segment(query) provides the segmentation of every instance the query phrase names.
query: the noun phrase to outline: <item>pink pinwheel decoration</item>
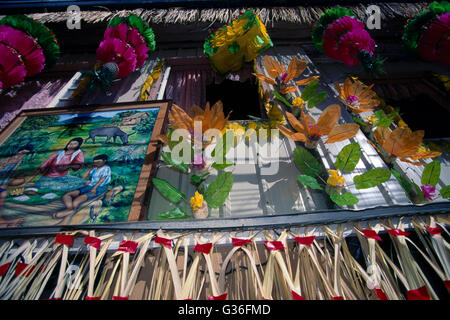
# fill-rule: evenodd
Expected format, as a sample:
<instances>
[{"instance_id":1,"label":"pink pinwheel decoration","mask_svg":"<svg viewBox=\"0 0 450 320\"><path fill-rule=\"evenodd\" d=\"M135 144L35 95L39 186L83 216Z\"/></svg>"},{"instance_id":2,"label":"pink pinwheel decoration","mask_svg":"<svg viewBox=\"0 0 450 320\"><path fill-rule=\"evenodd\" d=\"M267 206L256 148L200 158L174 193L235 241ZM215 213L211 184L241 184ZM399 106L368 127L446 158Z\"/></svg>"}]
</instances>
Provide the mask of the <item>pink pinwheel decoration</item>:
<instances>
[{"instance_id":1,"label":"pink pinwheel decoration","mask_svg":"<svg viewBox=\"0 0 450 320\"><path fill-rule=\"evenodd\" d=\"M418 51L422 58L428 61L442 62L448 67L450 67L450 39L449 35L450 25L450 13L444 13L432 22L430 26L423 32L418 42Z\"/></svg>"},{"instance_id":2,"label":"pink pinwheel decoration","mask_svg":"<svg viewBox=\"0 0 450 320\"><path fill-rule=\"evenodd\" d=\"M137 57L136 69L142 66L148 57L148 53L149 49L144 40L142 36L136 28L130 27L125 24L121 24L114 27L111 27L106 30L104 34L104 39L109 39L116 38L128 43L133 47L134 51Z\"/></svg>"},{"instance_id":3,"label":"pink pinwheel decoration","mask_svg":"<svg viewBox=\"0 0 450 320\"><path fill-rule=\"evenodd\" d=\"M364 24L355 18L348 16L344 16L329 25L323 36L323 49L325 54L334 59L342 62L350 66L359 65L358 54L361 50L365 50L373 54L375 43L368 33L364 28Z\"/></svg>"},{"instance_id":4,"label":"pink pinwheel decoration","mask_svg":"<svg viewBox=\"0 0 450 320\"><path fill-rule=\"evenodd\" d=\"M23 61L17 51L12 48L0 43L0 89L4 89L18 84L22 82L27 74L25 66Z\"/></svg>"},{"instance_id":5,"label":"pink pinwheel decoration","mask_svg":"<svg viewBox=\"0 0 450 320\"><path fill-rule=\"evenodd\" d=\"M44 69L45 57L43 52L41 48L36 40L29 36L24 32L13 28L9 26L4 26L0 25L0 42L9 46L15 49L21 56L24 61L27 71L26 76L33 76L39 73Z\"/></svg>"},{"instance_id":6,"label":"pink pinwheel decoration","mask_svg":"<svg viewBox=\"0 0 450 320\"><path fill-rule=\"evenodd\" d=\"M123 41L117 38L109 38L111 39L106 39L101 42L97 50L97 59L103 63L110 62L116 62L119 68L119 71L116 77L119 78L125 78L135 70L137 62L137 57L133 49L130 45Z\"/></svg>"}]
</instances>

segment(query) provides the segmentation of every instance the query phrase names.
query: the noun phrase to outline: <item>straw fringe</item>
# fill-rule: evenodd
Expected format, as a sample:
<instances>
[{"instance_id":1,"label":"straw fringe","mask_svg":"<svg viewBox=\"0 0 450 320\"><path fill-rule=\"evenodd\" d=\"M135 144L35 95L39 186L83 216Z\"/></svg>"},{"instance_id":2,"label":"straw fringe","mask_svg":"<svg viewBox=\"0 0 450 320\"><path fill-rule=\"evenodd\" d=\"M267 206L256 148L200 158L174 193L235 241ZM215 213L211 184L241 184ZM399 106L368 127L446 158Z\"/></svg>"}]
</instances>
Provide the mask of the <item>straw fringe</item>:
<instances>
[{"instance_id":1,"label":"straw fringe","mask_svg":"<svg viewBox=\"0 0 450 320\"><path fill-rule=\"evenodd\" d=\"M97 10L81 11L81 18L82 23L96 24L107 22L115 16L125 16L133 13L139 16L147 22L151 24L187 24L199 22L207 23L216 22L221 24L228 23L237 18L241 12L253 8L265 25L281 22L310 25L316 22L324 11L330 8L330 6L297 6L295 7L246 8L208 8L204 9L188 8L174 8L164 9L141 8L130 10L114 10L116 11ZM378 3L383 21L391 22L396 20L403 21L419 11L426 6L426 2L416 3L394 3ZM65 11L60 12L50 12L29 14L30 17L44 23L66 23L71 14ZM356 17L362 21L367 17L365 4L350 6L345 6L354 12Z\"/></svg>"},{"instance_id":2,"label":"straw fringe","mask_svg":"<svg viewBox=\"0 0 450 320\"><path fill-rule=\"evenodd\" d=\"M0 248L0 265L11 263L10 268L0 279L0 299L19 299L34 300L41 299L43 292L54 291L50 296L67 300L79 300L89 296L99 297L103 300L118 296L149 299L203 299L228 293L228 299L294 299L293 293L309 300L332 299L339 296L346 300L378 300L375 289L381 289L388 299L401 300L406 299L406 291L426 286L432 300L439 298L437 292L412 254L412 250L419 252L426 262L442 281L449 281L449 259L448 244L442 235L431 235L427 230L428 226L435 227L440 225L447 234L448 219L429 217L428 220L413 218L413 230L421 243L416 243L410 238L389 235L393 250L387 253L375 239L367 238L363 235L361 225L338 225L334 232L329 226L322 226L298 235L286 230L279 232L268 230L264 233L266 241L282 241L285 250L268 250L263 244L254 242L254 234L250 238L252 243L226 250L214 247L220 240L218 233L208 237L203 234L180 233L177 237L162 231L149 233L138 239L138 251L134 254L122 252L111 252L112 234L98 236L104 240L101 249L93 255L90 247L80 246L74 254L70 254L64 245L53 243L46 239L26 241L19 247L13 241L5 242ZM350 251L346 237L351 230L359 241L364 264L359 263ZM389 220L372 226L368 223L366 229L373 229L379 233L384 230L395 228L403 230L405 226L401 220L396 226ZM196 243L212 243L213 247L210 253L193 252L188 239L195 239ZM290 240L297 236L310 236L317 233L324 235L315 239L311 245L303 245ZM151 246L155 234L173 240L174 247L170 248L157 245ZM23 258L29 266L19 276L15 275L17 265ZM148 291L139 296L136 291L138 283L144 282ZM140 277L144 264L151 269L152 274ZM57 286L49 282L50 276L59 274ZM72 276L67 272L73 264L79 267Z\"/></svg>"}]
</instances>

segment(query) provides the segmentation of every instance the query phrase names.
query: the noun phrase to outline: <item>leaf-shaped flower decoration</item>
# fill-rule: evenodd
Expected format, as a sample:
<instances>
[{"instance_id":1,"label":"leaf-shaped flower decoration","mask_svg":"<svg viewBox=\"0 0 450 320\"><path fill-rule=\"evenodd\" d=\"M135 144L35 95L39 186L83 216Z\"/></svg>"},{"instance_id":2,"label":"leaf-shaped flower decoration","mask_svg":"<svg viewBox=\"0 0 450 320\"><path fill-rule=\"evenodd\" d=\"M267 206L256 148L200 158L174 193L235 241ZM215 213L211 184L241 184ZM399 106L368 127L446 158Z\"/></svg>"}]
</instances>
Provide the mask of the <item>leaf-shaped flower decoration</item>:
<instances>
[{"instance_id":1,"label":"leaf-shaped flower decoration","mask_svg":"<svg viewBox=\"0 0 450 320\"><path fill-rule=\"evenodd\" d=\"M339 100L350 109L353 113L359 113L369 111L371 111L380 104L379 99L375 98L376 94L373 90L371 90L374 85L366 86L359 80L352 81L351 77L347 77L342 85L337 82L334 83L339 93Z\"/></svg>"},{"instance_id":2,"label":"leaf-shaped flower decoration","mask_svg":"<svg viewBox=\"0 0 450 320\"><path fill-rule=\"evenodd\" d=\"M305 70L307 65L306 60L302 59L297 59L294 55L288 65L287 72L283 64L281 64L276 61L270 56L266 55L263 59L263 63L269 77L265 75L256 73L251 73L255 76L261 80L273 85L277 87L278 91L282 94L285 94L296 91L296 86L290 85L289 86L289 82L294 79L299 77ZM306 85L311 81L318 78L320 76L313 76L302 80L295 82L296 85Z\"/></svg>"},{"instance_id":3,"label":"leaf-shaped flower decoration","mask_svg":"<svg viewBox=\"0 0 450 320\"><path fill-rule=\"evenodd\" d=\"M326 135L329 137L325 143L332 143L352 138L356 135L359 129L359 124L348 124L336 125L337 122L341 114L341 110L339 105L334 104L327 107L320 116L317 122L310 116L305 113L302 108L301 113L301 117L300 122L293 114L286 112L287 117L290 124L294 128L295 132L281 125L277 125L278 129L287 137L292 140L304 142L309 146L320 139L321 136Z\"/></svg>"},{"instance_id":4,"label":"leaf-shaped flower decoration","mask_svg":"<svg viewBox=\"0 0 450 320\"><path fill-rule=\"evenodd\" d=\"M443 153L426 150L425 151L421 149L424 132L423 130L412 131L407 127L398 127L392 131L385 127L378 127L374 132L374 136L375 140L388 156L397 157L402 161L417 165L424 165L424 162L414 162L410 160L417 160L439 156Z\"/></svg>"}]
</instances>

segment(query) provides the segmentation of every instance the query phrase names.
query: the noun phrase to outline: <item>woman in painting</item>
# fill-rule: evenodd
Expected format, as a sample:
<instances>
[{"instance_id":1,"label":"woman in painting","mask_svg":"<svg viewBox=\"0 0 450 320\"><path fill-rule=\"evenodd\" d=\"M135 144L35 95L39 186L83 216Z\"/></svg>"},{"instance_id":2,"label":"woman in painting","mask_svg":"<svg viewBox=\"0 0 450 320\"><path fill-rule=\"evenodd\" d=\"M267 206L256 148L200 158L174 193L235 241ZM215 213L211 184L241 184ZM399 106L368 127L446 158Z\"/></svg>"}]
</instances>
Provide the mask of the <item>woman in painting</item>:
<instances>
[{"instance_id":1,"label":"woman in painting","mask_svg":"<svg viewBox=\"0 0 450 320\"><path fill-rule=\"evenodd\" d=\"M79 188L83 185L83 179L68 174L69 170L76 171L80 170L84 164L84 155L81 149L80 149L83 142L83 138L77 137L79 138L74 138L69 141L64 149L55 153L39 167L39 173L43 175L36 183L36 187L40 189L46 189L52 191L60 191L65 192Z\"/></svg>"},{"instance_id":2,"label":"woman in painting","mask_svg":"<svg viewBox=\"0 0 450 320\"><path fill-rule=\"evenodd\" d=\"M8 158L0 159L0 227L17 227L23 222L23 218L12 219L8 220L4 219L1 213L3 207L6 201L8 194L10 188L18 187L25 184L31 179L26 179L17 174L17 171L20 166L22 162L24 157L32 151L32 146L23 146L25 147L20 147L14 155Z\"/></svg>"}]
</instances>

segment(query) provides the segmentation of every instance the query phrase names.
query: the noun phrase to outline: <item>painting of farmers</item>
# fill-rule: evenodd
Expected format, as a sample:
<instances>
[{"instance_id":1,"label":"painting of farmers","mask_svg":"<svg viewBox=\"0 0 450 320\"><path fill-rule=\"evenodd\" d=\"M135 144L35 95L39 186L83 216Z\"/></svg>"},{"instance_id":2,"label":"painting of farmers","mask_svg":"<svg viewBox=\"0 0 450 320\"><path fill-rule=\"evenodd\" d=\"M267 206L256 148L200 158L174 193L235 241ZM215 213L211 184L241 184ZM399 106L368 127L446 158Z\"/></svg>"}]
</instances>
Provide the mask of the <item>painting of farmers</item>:
<instances>
[{"instance_id":1,"label":"painting of farmers","mask_svg":"<svg viewBox=\"0 0 450 320\"><path fill-rule=\"evenodd\" d=\"M143 195L136 196L138 184L148 180L149 171L141 168L154 160L148 156L155 154L155 145L151 143L160 134L166 120L167 102L155 103L144 102L135 105L123 104L99 107L92 109L84 109L41 111L26 111L13 123L13 127L0 133L0 227L16 227L90 224L135 221L137 214L133 213L134 220L130 220L130 212L136 211L136 204L143 205Z\"/></svg>"}]
</instances>

